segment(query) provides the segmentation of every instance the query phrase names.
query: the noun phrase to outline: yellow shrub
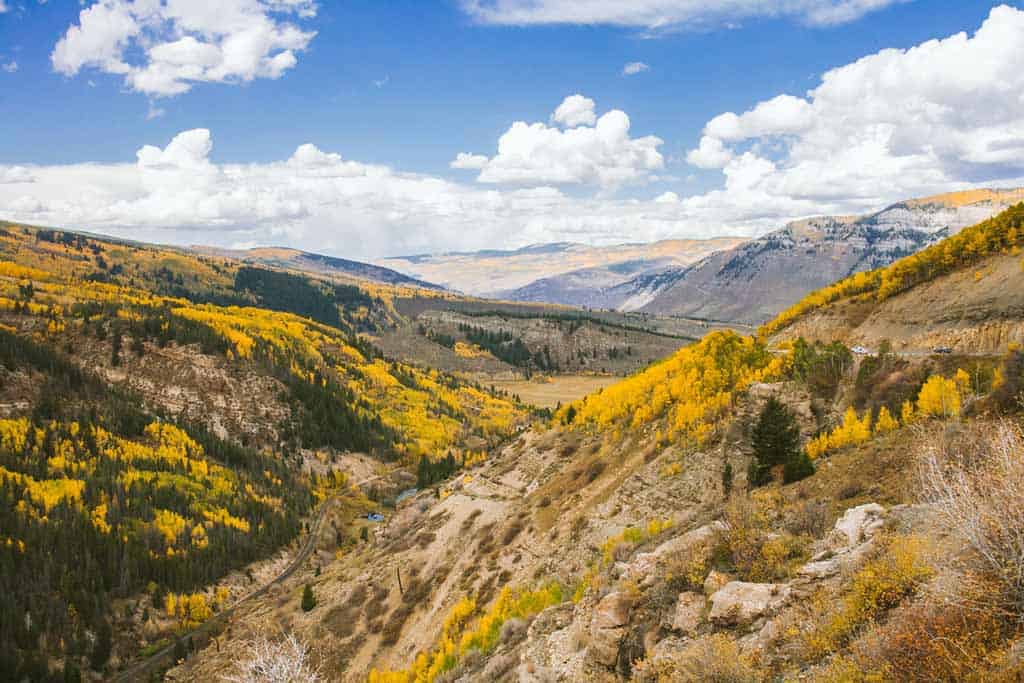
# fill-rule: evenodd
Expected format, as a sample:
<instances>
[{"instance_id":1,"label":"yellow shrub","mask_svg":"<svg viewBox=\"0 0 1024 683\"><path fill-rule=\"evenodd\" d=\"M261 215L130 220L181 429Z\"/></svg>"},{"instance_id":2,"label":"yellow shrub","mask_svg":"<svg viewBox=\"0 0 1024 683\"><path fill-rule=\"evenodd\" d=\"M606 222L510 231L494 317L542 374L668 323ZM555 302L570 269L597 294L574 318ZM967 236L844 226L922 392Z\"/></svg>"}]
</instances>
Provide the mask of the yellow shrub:
<instances>
[{"instance_id":1,"label":"yellow shrub","mask_svg":"<svg viewBox=\"0 0 1024 683\"><path fill-rule=\"evenodd\" d=\"M835 652L852 638L859 629L898 604L905 598L913 593L920 584L932 575L932 569L922 560L923 546L922 540L912 537L899 537L892 540L881 556L865 564L854 576L850 585L846 590L837 609L833 608L823 624L805 636L805 645L812 660Z\"/></svg>"}]
</instances>

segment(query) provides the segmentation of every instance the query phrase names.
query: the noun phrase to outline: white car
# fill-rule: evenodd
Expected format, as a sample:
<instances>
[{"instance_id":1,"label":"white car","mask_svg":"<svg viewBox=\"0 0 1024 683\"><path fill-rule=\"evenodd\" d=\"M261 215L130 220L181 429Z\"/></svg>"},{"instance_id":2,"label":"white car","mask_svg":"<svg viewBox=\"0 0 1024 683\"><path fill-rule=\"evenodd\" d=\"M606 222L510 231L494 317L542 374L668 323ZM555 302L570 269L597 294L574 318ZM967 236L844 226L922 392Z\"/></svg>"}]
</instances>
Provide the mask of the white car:
<instances>
[{"instance_id":1,"label":"white car","mask_svg":"<svg viewBox=\"0 0 1024 683\"><path fill-rule=\"evenodd\" d=\"M852 353L859 355L870 355L872 351L862 346L857 345L851 348Z\"/></svg>"}]
</instances>

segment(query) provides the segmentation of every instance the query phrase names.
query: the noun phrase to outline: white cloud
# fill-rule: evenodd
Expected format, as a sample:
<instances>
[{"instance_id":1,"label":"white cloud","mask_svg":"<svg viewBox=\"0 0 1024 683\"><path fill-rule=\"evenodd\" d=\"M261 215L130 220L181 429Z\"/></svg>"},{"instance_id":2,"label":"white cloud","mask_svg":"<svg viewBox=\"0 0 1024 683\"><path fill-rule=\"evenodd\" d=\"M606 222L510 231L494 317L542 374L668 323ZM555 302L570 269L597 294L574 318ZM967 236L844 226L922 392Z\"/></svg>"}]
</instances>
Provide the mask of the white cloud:
<instances>
[{"instance_id":1,"label":"white cloud","mask_svg":"<svg viewBox=\"0 0 1024 683\"><path fill-rule=\"evenodd\" d=\"M0 217L29 223L81 229L146 240L177 243L250 244L279 244L360 258L437 250L513 247L552 239L606 243L684 235L697 236L706 232L705 222L684 217L681 206L644 201L569 197L550 185L505 191L453 183L436 177L401 173L390 168L351 161L310 144L300 145L288 159L258 164L214 163L210 157L214 145L209 130L199 129L180 133L164 146L147 145L138 150L134 163L35 166L18 170L0 169L0 177L34 180L31 184L0 184ZM754 229L749 225L728 225L721 232L737 234Z\"/></svg>"},{"instance_id":2,"label":"white cloud","mask_svg":"<svg viewBox=\"0 0 1024 683\"><path fill-rule=\"evenodd\" d=\"M461 152L457 154L456 159L450 163L450 168L457 169L480 170L486 167L489 160L487 156Z\"/></svg>"},{"instance_id":3,"label":"white cloud","mask_svg":"<svg viewBox=\"0 0 1024 683\"><path fill-rule=\"evenodd\" d=\"M0 184L28 183L33 182L33 178L31 172L23 166L0 166Z\"/></svg>"},{"instance_id":4,"label":"white cloud","mask_svg":"<svg viewBox=\"0 0 1024 683\"><path fill-rule=\"evenodd\" d=\"M12 60L6 63L0 64L0 68L4 71L8 73L12 73L17 72L19 66L16 60Z\"/></svg>"},{"instance_id":5,"label":"white cloud","mask_svg":"<svg viewBox=\"0 0 1024 683\"><path fill-rule=\"evenodd\" d=\"M732 0L713 2L706 0L631 0L624 2L617 0L462 0L463 11L482 23L502 25L569 24L601 24L652 29L664 29L682 26L704 26L710 24L727 24L740 20L759 17L790 17L811 25L834 25L855 20L866 14L906 0Z\"/></svg>"},{"instance_id":6,"label":"white cloud","mask_svg":"<svg viewBox=\"0 0 1024 683\"><path fill-rule=\"evenodd\" d=\"M565 98L550 119L566 128L539 123L516 122L499 138L497 154L489 159L481 155L462 153L451 164L453 168L480 169L479 182L531 185L560 184L582 184L599 186L607 190L613 190L626 183L643 182L664 166L664 160L658 149L664 142L655 136L630 138L630 119L624 112L614 109L597 118L594 101L579 94Z\"/></svg>"},{"instance_id":7,"label":"white cloud","mask_svg":"<svg viewBox=\"0 0 1024 683\"><path fill-rule=\"evenodd\" d=\"M723 168L727 177L725 189L740 204L762 194L783 200L842 201L849 207L875 205L890 200L942 191L957 183L973 183L1024 176L1024 12L1004 5L995 8L974 36L961 33L942 40L931 40L906 50L887 49L825 73L819 86L802 98L785 95L760 103L744 114L725 113L707 122L699 147L686 156L691 164L706 168Z\"/></svg>"},{"instance_id":8,"label":"white cloud","mask_svg":"<svg viewBox=\"0 0 1024 683\"><path fill-rule=\"evenodd\" d=\"M561 124L569 128L585 125L594 125L597 120L595 109L596 105L595 101L579 94L567 96L556 109L551 118L552 122Z\"/></svg>"},{"instance_id":9,"label":"white cloud","mask_svg":"<svg viewBox=\"0 0 1024 683\"><path fill-rule=\"evenodd\" d=\"M9 7L6 4L4 0L0 0L0 13L4 13L8 11L9 11Z\"/></svg>"},{"instance_id":10,"label":"white cloud","mask_svg":"<svg viewBox=\"0 0 1024 683\"><path fill-rule=\"evenodd\" d=\"M628 117L621 111L608 111L592 124L574 127L517 122L501 137L495 157L461 153L452 166L480 170L479 181L527 184L521 190L465 184L345 159L342 155L306 143L282 160L259 164L214 163L209 130L185 131L162 146L143 146L133 163L0 167L0 217L174 243L281 244L359 258L391 254L522 246L536 242L573 241L603 244L685 237L761 234L796 218L812 215L861 213L901 199L968 187L1024 185L1024 12L997 6L975 36L960 34L905 50L885 50L826 73L820 85L803 97L775 97L739 113L710 120L699 148L690 153L689 162L722 170L720 188L688 197L676 186L650 200L614 198L605 191L626 182L652 180L663 164L659 138L630 138ZM563 193L557 185L587 183L600 189L596 196Z\"/></svg>"},{"instance_id":11,"label":"white cloud","mask_svg":"<svg viewBox=\"0 0 1024 683\"><path fill-rule=\"evenodd\" d=\"M622 74L625 76L635 75L650 70L650 66L643 62L630 62L623 67Z\"/></svg>"},{"instance_id":12,"label":"white cloud","mask_svg":"<svg viewBox=\"0 0 1024 683\"><path fill-rule=\"evenodd\" d=\"M304 31L288 21L289 17L309 18L315 14L315 4L310 0L168 0L164 2L149 0L100 0L80 12L78 23L69 27L51 53L54 70L71 77L87 67L122 76L130 89L155 97L173 96L188 92L197 82L231 83L248 82L258 78L277 79L297 64L296 53L305 49L316 33Z\"/></svg>"},{"instance_id":13,"label":"white cloud","mask_svg":"<svg viewBox=\"0 0 1024 683\"><path fill-rule=\"evenodd\" d=\"M708 169L724 167L733 157L732 152L725 147L720 139L704 135L701 139L699 147L687 153L687 161L691 164L698 167Z\"/></svg>"}]
</instances>

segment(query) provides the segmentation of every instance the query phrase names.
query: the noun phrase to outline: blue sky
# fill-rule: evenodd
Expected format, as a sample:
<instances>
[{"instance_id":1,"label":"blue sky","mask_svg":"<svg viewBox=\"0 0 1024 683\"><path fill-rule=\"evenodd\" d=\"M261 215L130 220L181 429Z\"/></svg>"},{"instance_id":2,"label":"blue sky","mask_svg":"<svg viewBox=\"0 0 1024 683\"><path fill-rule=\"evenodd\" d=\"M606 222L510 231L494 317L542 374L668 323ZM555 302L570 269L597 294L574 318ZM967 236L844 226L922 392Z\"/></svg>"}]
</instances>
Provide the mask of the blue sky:
<instances>
[{"instance_id":1,"label":"blue sky","mask_svg":"<svg viewBox=\"0 0 1024 683\"><path fill-rule=\"evenodd\" d=\"M955 0L894 0L882 8L822 22L814 8L858 3L854 0L805 0L807 9L776 17L776 0L738 2L747 10L730 13L687 9L692 0L640 0L675 20L652 28L648 16L606 18L587 11L599 1L541 0L559 20L533 17L512 26L494 13L524 5L520 0L484 3L482 11L456 0L380 1L232 0L280 27L288 25L306 37L286 37L266 58L289 47L295 64L246 78L238 72L140 87L88 54L56 58L58 41L81 25L94 2L3 0L0 27L0 172L6 166L9 181L0 183L0 215L176 241L246 244L280 242L366 256L414 250L501 246L568 238L594 243L722 234L756 234L805 213L865 208L901 195L1024 176L1012 160L976 153L977 141L965 137L957 149L914 151L913 174L907 174L901 127L917 125L909 113L883 141L899 162L889 171L915 180L894 186L883 173L873 188L862 167L849 169L832 190L793 191L797 179L763 171L765 163L792 170L816 149L828 154L820 139L837 102L814 112L820 133L793 121L712 136L732 151L720 159L695 163L687 154L697 148L710 122L727 111L739 115L785 94L816 105L808 91L821 85L822 74L890 48L907 49L964 31L971 37L1001 3ZM357 163L341 176L401 176L402 190L382 190L372 183L302 189L316 195L302 206L275 206L251 215L222 201L231 194L237 204L266 191L262 185L224 188L222 178L238 176L231 167L283 165L304 142L316 147L319 164ZM135 153L149 144L165 152L160 166L202 164L206 185L187 184L182 193L212 200L208 215L188 217L172 206L155 209L159 194L175 195L175 177L162 182L124 178L140 187L121 195L95 178L102 166L143 168ZM557 155L574 155L576 142L564 136L593 124L559 125L550 116L565 97L578 93L593 101L594 120L614 108L629 116L624 146L580 153L601 159L551 174L540 171ZM118 59L138 70L150 64L144 49L188 35L214 45L225 36L158 16L144 40L127 39ZM496 156L499 139L516 120L551 128L519 141L538 156L524 165ZM760 211L748 207L729 214L729 178L738 197L751 171L759 178L775 178ZM344 216L325 229L313 205L335 190L343 195ZM90 206L74 206L55 189L58 175L65 190L76 183L95 198ZM205 141L193 136L185 164L169 144L180 132L208 130ZM412 175L441 186L442 205L424 208L430 185L411 187ZM1002 146L1021 131L1010 112L995 135ZM951 138L993 128L980 119L958 125ZM483 157L470 170L449 167L460 151ZM352 243L351 237L370 225L382 230L380 239ZM381 196L408 195L409 206L378 206ZM100 29L83 51L109 50ZM972 70L950 76L950 90L957 91ZM1017 26L1017 13L1010 5L1000 23ZM633 61L648 67L628 77L622 67ZM471 223L451 223L450 214L464 209ZM862 159L887 169L890 159L871 156ZM943 58L964 62L950 43ZM125 208L148 192L148 205ZM924 120L921 130L952 123ZM107 5L130 7L128 0L104 0ZM643 211L658 213L656 222L644 222ZM941 92L921 92L914 97L947 97ZM296 185L295 175L279 177L280 183ZM657 135L658 145L633 143ZM493 225L483 225L495 201ZM949 108L960 106L952 100L934 103ZM168 93L183 82L188 92ZM630 213L629 202L646 204ZM97 174L80 172L87 162Z\"/></svg>"}]
</instances>

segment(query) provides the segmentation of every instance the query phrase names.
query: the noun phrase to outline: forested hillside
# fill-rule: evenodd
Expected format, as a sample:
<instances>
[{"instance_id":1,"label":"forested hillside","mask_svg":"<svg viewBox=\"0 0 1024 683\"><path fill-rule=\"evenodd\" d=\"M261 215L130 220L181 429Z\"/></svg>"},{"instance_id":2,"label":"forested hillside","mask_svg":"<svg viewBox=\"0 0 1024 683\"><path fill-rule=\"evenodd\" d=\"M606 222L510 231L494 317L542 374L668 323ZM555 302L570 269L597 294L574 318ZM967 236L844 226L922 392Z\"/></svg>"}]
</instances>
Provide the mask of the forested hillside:
<instances>
[{"instance_id":1,"label":"forested hillside","mask_svg":"<svg viewBox=\"0 0 1024 683\"><path fill-rule=\"evenodd\" d=\"M140 245L111 242L77 234L5 224L0 231L0 567L0 680L73 680L78 670L102 672L139 654L124 638L144 625L157 637L195 626L226 605L227 595L209 588L225 575L271 555L298 537L315 503L330 496L353 496L344 474L331 468L340 453L360 451L410 469L423 459L445 461L450 470L483 456L483 450L507 437L525 412L513 402L451 375L386 360L358 333L393 324L395 314L381 297L383 292ZM238 377L241 390L264 394L264 413L240 414L218 378Z\"/></svg>"}]
</instances>

